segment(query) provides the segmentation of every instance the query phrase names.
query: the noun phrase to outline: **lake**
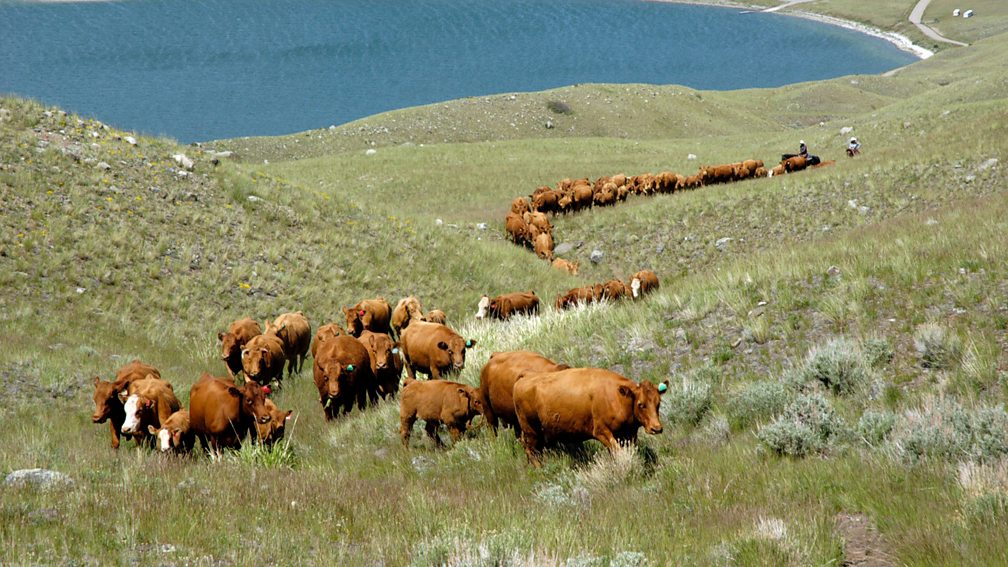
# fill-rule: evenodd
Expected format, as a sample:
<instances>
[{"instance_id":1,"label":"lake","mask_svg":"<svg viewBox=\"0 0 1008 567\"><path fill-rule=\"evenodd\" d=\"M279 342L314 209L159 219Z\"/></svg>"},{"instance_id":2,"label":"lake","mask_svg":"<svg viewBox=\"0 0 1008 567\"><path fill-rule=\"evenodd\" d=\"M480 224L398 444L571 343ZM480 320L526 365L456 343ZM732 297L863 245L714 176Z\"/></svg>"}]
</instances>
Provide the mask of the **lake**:
<instances>
[{"instance_id":1,"label":"lake","mask_svg":"<svg viewBox=\"0 0 1008 567\"><path fill-rule=\"evenodd\" d=\"M30 97L128 129L173 137L183 142L241 136L282 134L339 124L387 110L464 97L516 91L534 91L580 83L671 83L702 89L765 87L860 73L878 73L910 63L916 58L883 40L817 22L775 14L743 13L734 9L629 0L369 0L137 0L64 3L0 2L0 92Z\"/></svg>"}]
</instances>

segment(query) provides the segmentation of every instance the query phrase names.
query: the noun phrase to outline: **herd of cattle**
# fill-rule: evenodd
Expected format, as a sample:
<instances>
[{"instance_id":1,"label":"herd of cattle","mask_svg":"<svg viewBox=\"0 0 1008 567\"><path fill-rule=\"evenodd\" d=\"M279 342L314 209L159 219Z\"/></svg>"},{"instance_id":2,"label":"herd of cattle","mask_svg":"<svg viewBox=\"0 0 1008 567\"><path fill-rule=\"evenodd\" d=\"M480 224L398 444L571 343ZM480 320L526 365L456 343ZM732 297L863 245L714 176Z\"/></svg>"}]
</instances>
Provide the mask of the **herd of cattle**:
<instances>
[{"instance_id":1,"label":"herd of cattle","mask_svg":"<svg viewBox=\"0 0 1008 567\"><path fill-rule=\"evenodd\" d=\"M625 201L630 194L645 195L663 194L695 189L708 185L727 183L758 177L767 177L800 171L809 166L803 156L793 156L784 159L776 166L767 171L762 160L750 159L734 163L700 167L695 175L685 176L668 171L655 174L602 176L592 182L587 178L573 180L568 178L559 181L554 189L546 185L538 188L527 198L519 196L512 201L510 210L505 217L505 229L512 242L532 249L538 257L551 262L554 267L576 275L579 265L554 256L555 245L553 231L548 215L575 213L581 210L612 205ZM829 165L833 161L820 163L815 166Z\"/></svg>"},{"instance_id":2,"label":"herd of cattle","mask_svg":"<svg viewBox=\"0 0 1008 567\"><path fill-rule=\"evenodd\" d=\"M538 466L541 450L548 443L596 438L609 448L635 440L640 426L653 435L662 432L657 409L668 384L636 383L611 371L594 368L570 368L528 351L494 352L481 372L479 388L441 378L463 370L467 350L475 346L475 340L466 339L447 326L442 311L423 313L418 298L406 297L393 308L384 298L369 299L345 309L346 326L333 323L320 326L312 340L311 325L302 312L285 313L261 326L251 318L240 319L218 335L227 378L206 373L190 388L188 409L182 407L172 387L157 368L135 359L121 368L110 382L95 376L93 423L109 422L113 448L119 448L121 435L141 445L181 453L192 452L197 438L207 452L240 447L246 436L269 447L281 439L294 410L281 410L268 396L283 383L285 366L287 378L300 371L310 351L313 359L313 377L325 418L331 420L384 398L399 396L401 439L406 446L416 419L426 420L426 433L440 446L437 428L443 423L456 441L479 414L496 434L499 422L513 428L522 441L530 462ZM481 298L477 317L506 319L518 313L535 314L540 302L533 292ZM618 279L621 296L638 297L658 287L657 277L643 273L634 275L630 289ZM605 284L574 301L617 297ZM428 375L430 380L417 380L417 371ZM401 379L404 366L408 375Z\"/></svg>"}]
</instances>

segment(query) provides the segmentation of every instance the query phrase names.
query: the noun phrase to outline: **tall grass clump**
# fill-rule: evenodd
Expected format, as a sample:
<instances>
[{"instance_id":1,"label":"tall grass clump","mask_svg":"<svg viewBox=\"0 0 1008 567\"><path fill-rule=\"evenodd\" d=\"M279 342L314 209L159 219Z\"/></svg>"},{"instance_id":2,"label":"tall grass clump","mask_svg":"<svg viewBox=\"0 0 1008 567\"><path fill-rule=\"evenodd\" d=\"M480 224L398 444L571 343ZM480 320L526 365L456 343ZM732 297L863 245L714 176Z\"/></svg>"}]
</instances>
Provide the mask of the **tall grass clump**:
<instances>
[{"instance_id":1,"label":"tall grass clump","mask_svg":"<svg viewBox=\"0 0 1008 567\"><path fill-rule=\"evenodd\" d=\"M989 463L979 463L971 461L960 463L958 467L958 480L965 501L963 507L965 517L981 523L1002 524L1008 517L1008 459L1003 458Z\"/></svg>"},{"instance_id":2,"label":"tall grass clump","mask_svg":"<svg viewBox=\"0 0 1008 567\"><path fill-rule=\"evenodd\" d=\"M807 355L803 369L803 375L806 380L819 382L836 394L847 395L862 391L868 386L871 380L870 368L860 347L856 342L846 338L834 338L824 344L813 347Z\"/></svg>"},{"instance_id":3,"label":"tall grass clump","mask_svg":"<svg viewBox=\"0 0 1008 567\"><path fill-rule=\"evenodd\" d=\"M231 453L225 453L229 458L237 462L250 466L266 468L286 468L293 469L298 466L299 460L289 441L285 440L269 446L252 442L243 443L240 449Z\"/></svg>"},{"instance_id":4,"label":"tall grass clump","mask_svg":"<svg viewBox=\"0 0 1008 567\"><path fill-rule=\"evenodd\" d=\"M615 486L623 484L629 479L641 476L644 470L644 462L634 445L619 446L615 452L603 451L597 454L592 463L586 467L577 471L575 477L578 483L591 492L604 492Z\"/></svg>"},{"instance_id":5,"label":"tall grass clump","mask_svg":"<svg viewBox=\"0 0 1008 567\"><path fill-rule=\"evenodd\" d=\"M887 439L895 427L896 421L896 416L893 412L886 410L866 410L859 419L857 426L857 436L866 444L873 447L878 446Z\"/></svg>"},{"instance_id":6,"label":"tall grass clump","mask_svg":"<svg viewBox=\"0 0 1008 567\"><path fill-rule=\"evenodd\" d=\"M925 323L917 327L914 334L914 346L920 358L922 366L929 369L942 370L950 369L958 363L961 355L961 343L957 335L941 325L934 323Z\"/></svg>"},{"instance_id":7,"label":"tall grass clump","mask_svg":"<svg viewBox=\"0 0 1008 567\"><path fill-rule=\"evenodd\" d=\"M767 420L782 412L795 395L793 390L785 382L774 380L759 380L746 385L727 401L727 414L729 422L735 429L743 429L761 421Z\"/></svg>"},{"instance_id":8,"label":"tall grass clump","mask_svg":"<svg viewBox=\"0 0 1008 567\"><path fill-rule=\"evenodd\" d=\"M756 434L763 447L778 455L800 457L827 451L843 430L843 422L827 399L819 393L801 394L785 408L784 412L769 424L759 429Z\"/></svg>"}]
</instances>

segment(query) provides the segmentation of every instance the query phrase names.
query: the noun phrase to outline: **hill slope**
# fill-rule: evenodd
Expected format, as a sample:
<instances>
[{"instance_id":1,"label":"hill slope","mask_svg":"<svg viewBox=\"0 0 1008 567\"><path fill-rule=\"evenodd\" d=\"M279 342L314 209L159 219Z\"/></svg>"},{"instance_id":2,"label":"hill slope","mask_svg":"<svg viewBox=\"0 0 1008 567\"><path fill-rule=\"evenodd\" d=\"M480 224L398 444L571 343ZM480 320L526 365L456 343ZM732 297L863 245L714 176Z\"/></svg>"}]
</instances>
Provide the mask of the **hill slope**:
<instances>
[{"instance_id":1,"label":"hill slope","mask_svg":"<svg viewBox=\"0 0 1008 567\"><path fill-rule=\"evenodd\" d=\"M275 139L221 141L211 147L236 151L237 161L160 139L138 138L27 101L0 101L0 317L5 348L0 350L1 470L43 466L70 473L75 485L48 491L7 488L0 492L4 559L12 563L364 563L825 564L866 553L899 563L1000 564L1005 558L1008 305L1005 178L1008 36L1000 35L912 66L894 77L852 77L763 91L701 94L677 87L584 85L555 91L466 100L382 115L338 129ZM90 380L137 356L160 367L184 401L200 371L222 372L214 334L235 318L303 308L315 326L340 317L339 306L381 293L393 301L409 292L448 312L450 322L477 342L459 379L472 384L493 350L529 348L571 364L610 367L638 380L672 379L662 407L665 432L612 459L591 442L580 452L548 454L543 470L531 470L513 436L477 429L446 451L414 436L409 449L400 448L394 400L327 425L306 370L274 397L296 413L287 445L269 454L251 449L215 458L169 459L127 446L111 451L104 426L90 424ZM802 138L836 166L809 172L650 198L555 221L559 242L584 243L571 254L585 269L578 279L561 275L505 241L499 224L511 198L566 177L695 169L696 165L756 157L769 161ZM548 300L567 288L643 268L654 267L663 278L661 292L641 303L597 306L498 325L474 324L469 316L479 294L533 288ZM843 127L852 127L866 147L860 159L842 159ZM190 172L171 158L181 151L196 162ZM545 104L563 100L573 113L556 115ZM586 260L596 246L606 254L598 266Z\"/></svg>"}]
</instances>

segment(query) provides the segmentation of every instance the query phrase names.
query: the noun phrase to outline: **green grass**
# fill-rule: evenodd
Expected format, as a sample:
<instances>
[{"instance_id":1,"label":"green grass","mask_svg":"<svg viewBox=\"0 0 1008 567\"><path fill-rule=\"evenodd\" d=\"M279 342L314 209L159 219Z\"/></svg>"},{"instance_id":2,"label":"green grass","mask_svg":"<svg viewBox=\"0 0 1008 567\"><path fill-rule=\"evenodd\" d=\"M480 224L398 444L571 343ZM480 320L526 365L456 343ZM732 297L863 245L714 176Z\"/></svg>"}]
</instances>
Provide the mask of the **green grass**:
<instances>
[{"instance_id":1,"label":"green grass","mask_svg":"<svg viewBox=\"0 0 1008 567\"><path fill-rule=\"evenodd\" d=\"M4 563L279 564L307 561L346 564L635 564L825 564L842 562L846 543L835 525L838 514L864 514L885 537L885 554L902 564L1005 564L1005 507L997 460L963 464L946 456L907 459L911 427L946 399L980 424L991 456L1006 392L1008 205L1005 180L1008 36L1002 34L941 53L892 77L858 76L772 89L714 93L673 87L584 85L554 91L469 99L380 115L343 127L278 138L218 141L211 146L238 152L215 168L202 149L149 137L132 146L98 124L14 98L0 102L0 214L0 472L46 466L73 476L69 489L0 489L0 544ZM287 442L268 452L252 448L215 458L170 459L125 445L111 451L106 426L91 424L90 377L108 376L134 356L158 366L186 404L190 386L204 370L222 374L214 335L233 319L304 309L314 326L340 318L340 306L381 293L393 301L409 293L447 312L451 324L477 343L459 379L472 384L493 350L528 348L573 365L608 367L636 379L670 379L679 398L662 436L644 436L636 454L610 459L595 442L578 452L548 454L543 469L531 469L511 432L495 438L480 426L443 451L415 431L409 449L400 447L395 400L326 424L307 368L273 397L281 408L295 410ZM699 165L756 157L771 162L802 138L835 166L793 175L631 200L615 208L555 219L557 242L583 243L568 256L581 261L582 275L568 278L504 240L501 220L512 198L563 178L668 170L690 173ZM658 271L662 289L646 300L486 325L471 318L479 294L534 288L548 305L561 290L646 268ZM814 456L776 457L755 436L801 393L824 396L843 425ZM861 345L872 380L836 394L802 373L810 350L838 339ZM923 364L913 339L924 324L938 324L961 342L960 356L940 367ZM850 161L841 154L847 125L865 145L864 156ZM170 156L182 150L198 162L193 173L180 177ZM965 483L962 466L993 478ZM877 25L901 16L887 3ZM572 113L554 114L546 105L560 99ZM595 246L606 252L599 266L586 259Z\"/></svg>"}]
</instances>

